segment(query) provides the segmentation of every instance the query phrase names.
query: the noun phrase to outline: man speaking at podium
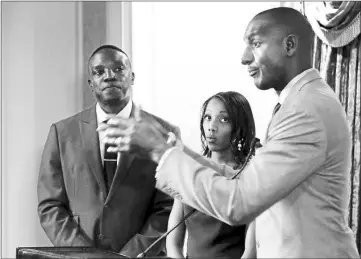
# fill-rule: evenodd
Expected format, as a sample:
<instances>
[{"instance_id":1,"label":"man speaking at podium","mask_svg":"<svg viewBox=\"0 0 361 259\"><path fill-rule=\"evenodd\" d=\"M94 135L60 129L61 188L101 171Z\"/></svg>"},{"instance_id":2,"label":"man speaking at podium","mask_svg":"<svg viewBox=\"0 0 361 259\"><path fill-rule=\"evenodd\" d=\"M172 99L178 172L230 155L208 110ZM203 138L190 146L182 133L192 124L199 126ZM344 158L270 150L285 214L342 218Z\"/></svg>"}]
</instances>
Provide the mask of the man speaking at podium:
<instances>
[{"instance_id":1,"label":"man speaking at podium","mask_svg":"<svg viewBox=\"0 0 361 259\"><path fill-rule=\"evenodd\" d=\"M131 99L131 89L134 79L130 61L126 53L113 45L104 45L95 50L89 60L89 85L97 101L95 105L69 118L60 121L52 125L43 151L38 182L38 212L41 224L48 237L55 246L80 246L95 247L121 253L127 256L134 257L143 251L162 234L166 231L169 214L173 203L173 198L155 189L155 181L154 177L156 165L153 161L137 156L137 152L109 153L102 132L96 132L98 126L113 117L132 118L137 113L146 113L135 106ZM164 241L149 252L149 256L156 256L164 252ZM158 122L163 123L160 119L156 118Z\"/></svg>"},{"instance_id":2,"label":"man speaking at podium","mask_svg":"<svg viewBox=\"0 0 361 259\"><path fill-rule=\"evenodd\" d=\"M247 46L242 57L242 63L248 66L249 73L254 79L255 84L260 90L275 89L279 96L279 100L268 128L266 140L263 146L249 163L238 179L231 180L221 176L207 161L199 162L192 158L192 152L186 148L172 147L166 143L165 130L151 118L143 118L139 121L131 119L115 119L108 122L108 127L102 128L107 136L106 142L118 144L112 151L123 152L138 146L147 149L153 160L159 163L157 171L157 188L181 200L186 204L202 212L215 217L231 225L243 225L255 220L255 236L254 245L256 253L250 257L271 258L359 258L353 233L347 224L348 192L350 161L350 139L345 112L333 90L322 80L317 70L312 68L311 57L313 34L310 26L300 12L290 8L275 8L263 12L255 16L249 24L244 36Z\"/></svg>"}]
</instances>

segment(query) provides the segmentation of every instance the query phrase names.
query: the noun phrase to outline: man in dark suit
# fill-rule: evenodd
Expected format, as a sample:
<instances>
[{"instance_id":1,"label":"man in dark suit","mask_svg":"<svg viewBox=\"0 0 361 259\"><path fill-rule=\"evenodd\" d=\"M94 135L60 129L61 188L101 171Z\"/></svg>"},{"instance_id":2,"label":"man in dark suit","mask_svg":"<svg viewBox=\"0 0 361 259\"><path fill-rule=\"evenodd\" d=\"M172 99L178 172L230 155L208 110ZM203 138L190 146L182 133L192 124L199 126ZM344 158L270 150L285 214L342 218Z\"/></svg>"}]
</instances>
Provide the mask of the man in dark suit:
<instances>
[{"instance_id":1,"label":"man in dark suit","mask_svg":"<svg viewBox=\"0 0 361 259\"><path fill-rule=\"evenodd\" d=\"M119 153L113 156L104 145L104 133L96 131L97 127L110 118L117 116L124 118L134 117L137 112L154 118L172 130L171 126L160 119L136 108L131 99L131 88L134 82L134 75L128 55L117 47L110 45L103 45L94 51L89 60L89 85L97 100L96 104L69 118L60 121L51 125L49 134L43 151L38 182L38 212L41 224L48 237L55 246L91 246L111 250L129 256L137 256L162 234L166 231L168 218L173 202L172 198L155 189L155 183L154 176L156 164L149 159L138 156L137 152ZM148 255L158 255L164 252L164 243L160 243L151 250Z\"/></svg>"}]
</instances>

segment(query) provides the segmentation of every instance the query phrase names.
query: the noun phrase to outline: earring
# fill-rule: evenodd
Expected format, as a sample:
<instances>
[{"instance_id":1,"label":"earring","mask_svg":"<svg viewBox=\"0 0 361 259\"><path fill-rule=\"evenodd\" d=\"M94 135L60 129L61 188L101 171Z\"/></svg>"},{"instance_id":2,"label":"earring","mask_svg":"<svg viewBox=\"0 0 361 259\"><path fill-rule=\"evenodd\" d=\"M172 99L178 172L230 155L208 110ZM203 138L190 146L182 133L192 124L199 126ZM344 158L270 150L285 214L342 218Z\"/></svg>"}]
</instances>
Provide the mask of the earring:
<instances>
[{"instance_id":1,"label":"earring","mask_svg":"<svg viewBox=\"0 0 361 259\"><path fill-rule=\"evenodd\" d=\"M242 142L240 139L237 144L237 140L235 139L231 141L231 147L232 147L238 150L239 151L241 151L243 146L242 143Z\"/></svg>"},{"instance_id":2,"label":"earring","mask_svg":"<svg viewBox=\"0 0 361 259\"><path fill-rule=\"evenodd\" d=\"M241 151L243 146L241 140L240 140L237 145L237 149L240 151Z\"/></svg>"}]
</instances>

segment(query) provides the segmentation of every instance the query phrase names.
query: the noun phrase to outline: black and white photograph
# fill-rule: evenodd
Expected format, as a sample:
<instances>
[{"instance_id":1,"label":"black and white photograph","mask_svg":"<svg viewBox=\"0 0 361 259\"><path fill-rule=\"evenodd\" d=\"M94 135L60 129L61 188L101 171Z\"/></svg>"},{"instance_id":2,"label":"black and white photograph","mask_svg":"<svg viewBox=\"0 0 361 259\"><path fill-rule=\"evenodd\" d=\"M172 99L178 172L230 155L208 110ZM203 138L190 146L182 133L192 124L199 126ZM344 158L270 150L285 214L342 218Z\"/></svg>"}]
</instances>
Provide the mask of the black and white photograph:
<instances>
[{"instance_id":1,"label":"black and white photograph","mask_svg":"<svg viewBox=\"0 0 361 259\"><path fill-rule=\"evenodd\" d=\"M361 1L282 1L278 2L206 1L1 1L1 216L0 257L21 259L200 258L360 258L361 244L361 114Z\"/></svg>"}]
</instances>

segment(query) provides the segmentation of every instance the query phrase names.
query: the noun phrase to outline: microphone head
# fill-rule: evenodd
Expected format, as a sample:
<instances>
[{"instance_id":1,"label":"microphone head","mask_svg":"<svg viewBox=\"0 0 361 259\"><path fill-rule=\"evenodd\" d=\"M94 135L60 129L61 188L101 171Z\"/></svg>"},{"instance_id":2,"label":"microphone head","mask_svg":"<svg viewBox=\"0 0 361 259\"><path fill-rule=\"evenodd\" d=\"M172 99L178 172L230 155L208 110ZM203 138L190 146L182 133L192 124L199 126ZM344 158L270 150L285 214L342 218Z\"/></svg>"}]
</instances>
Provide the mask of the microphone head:
<instances>
[{"instance_id":1,"label":"microphone head","mask_svg":"<svg viewBox=\"0 0 361 259\"><path fill-rule=\"evenodd\" d=\"M260 142L261 141L257 138L253 138L251 142L250 147L251 150L255 148L256 144Z\"/></svg>"}]
</instances>

